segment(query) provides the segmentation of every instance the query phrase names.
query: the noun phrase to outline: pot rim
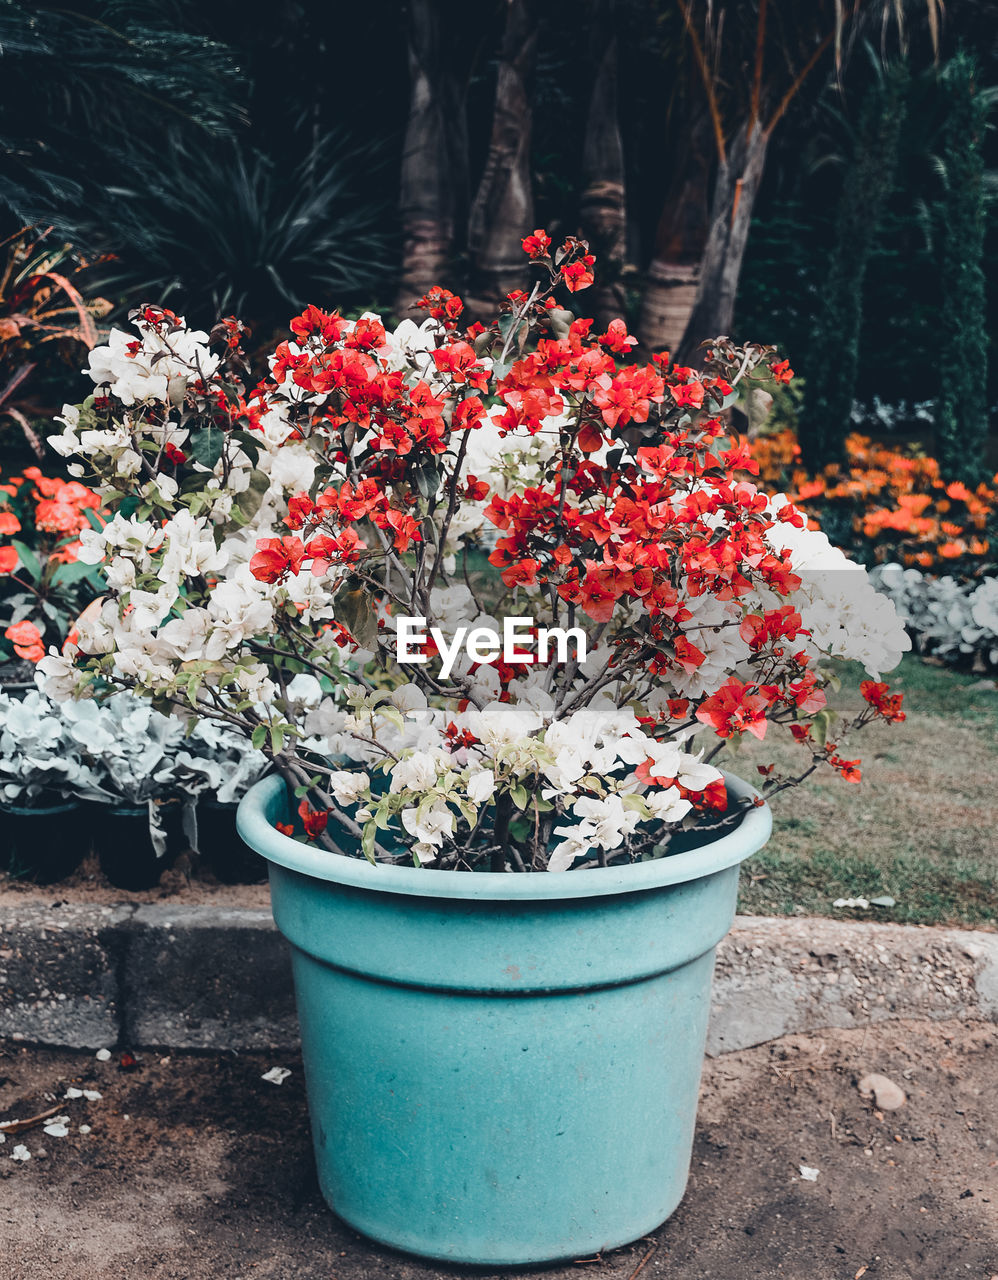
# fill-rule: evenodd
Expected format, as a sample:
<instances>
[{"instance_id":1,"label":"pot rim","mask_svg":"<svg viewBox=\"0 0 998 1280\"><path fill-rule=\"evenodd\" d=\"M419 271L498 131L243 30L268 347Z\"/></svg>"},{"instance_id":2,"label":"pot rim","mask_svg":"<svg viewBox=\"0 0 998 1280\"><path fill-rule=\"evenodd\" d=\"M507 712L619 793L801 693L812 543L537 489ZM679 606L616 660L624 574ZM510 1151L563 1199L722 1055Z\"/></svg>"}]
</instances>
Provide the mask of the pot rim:
<instances>
[{"instance_id":1,"label":"pot rim","mask_svg":"<svg viewBox=\"0 0 998 1280\"><path fill-rule=\"evenodd\" d=\"M279 775L273 775L256 782L239 804L236 829L246 843L272 863L312 878L368 890L404 895L453 899L527 901L604 896L684 883L700 879L736 865L766 844L772 829L772 813L767 803L748 809L735 829L695 850L646 862L554 873L475 872L408 867L367 861L306 846L276 830L271 820L286 797L286 784ZM730 794L736 799L757 798L759 792L733 774L723 774Z\"/></svg>"},{"instance_id":2,"label":"pot rim","mask_svg":"<svg viewBox=\"0 0 998 1280\"><path fill-rule=\"evenodd\" d=\"M14 805L6 803L0 804L0 811L17 816L44 816L70 812L79 808L81 804L76 800L66 800L57 805L41 806L32 806Z\"/></svg>"}]
</instances>

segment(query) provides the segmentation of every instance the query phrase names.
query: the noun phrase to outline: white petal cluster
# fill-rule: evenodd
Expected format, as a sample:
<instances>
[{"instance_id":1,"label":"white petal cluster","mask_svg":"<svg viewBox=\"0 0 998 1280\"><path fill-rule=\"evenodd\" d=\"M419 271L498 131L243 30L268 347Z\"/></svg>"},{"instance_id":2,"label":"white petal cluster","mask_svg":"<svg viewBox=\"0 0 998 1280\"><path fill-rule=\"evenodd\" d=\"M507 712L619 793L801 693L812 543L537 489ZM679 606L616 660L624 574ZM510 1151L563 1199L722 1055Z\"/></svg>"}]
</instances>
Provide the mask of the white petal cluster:
<instances>
[{"instance_id":1,"label":"white petal cluster","mask_svg":"<svg viewBox=\"0 0 998 1280\"><path fill-rule=\"evenodd\" d=\"M90 352L87 372L99 390L114 396L127 407L149 401L180 405L189 383L207 380L218 367L218 358L207 349L208 335L201 331L182 328L167 334L151 324L139 319L137 326L140 336L138 342L126 331L112 329L106 345L96 347Z\"/></svg>"},{"instance_id":2,"label":"white petal cluster","mask_svg":"<svg viewBox=\"0 0 998 1280\"><path fill-rule=\"evenodd\" d=\"M946 659L960 661L974 660L986 667L998 667L998 578L990 577L963 583L951 576L931 577L914 568L904 568L898 564L887 564L871 570L871 577L878 589L890 599L900 616L915 635L919 649Z\"/></svg>"},{"instance_id":3,"label":"white petal cluster","mask_svg":"<svg viewBox=\"0 0 998 1280\"><path fill-rule=\"evenodd\" d=\"M864 568L852 561L820 531L797 527L777 519L765 536L776 552L789 551L793 571L801 576L801 586L791 601L800 614L805 628L812 632L808 647L814 652L860 662L874 679L896 667L912 642L892 602L879 592ZM769 506L773 515L787 502L784 497L773 498Z\"/></svg>"}]
</instances>

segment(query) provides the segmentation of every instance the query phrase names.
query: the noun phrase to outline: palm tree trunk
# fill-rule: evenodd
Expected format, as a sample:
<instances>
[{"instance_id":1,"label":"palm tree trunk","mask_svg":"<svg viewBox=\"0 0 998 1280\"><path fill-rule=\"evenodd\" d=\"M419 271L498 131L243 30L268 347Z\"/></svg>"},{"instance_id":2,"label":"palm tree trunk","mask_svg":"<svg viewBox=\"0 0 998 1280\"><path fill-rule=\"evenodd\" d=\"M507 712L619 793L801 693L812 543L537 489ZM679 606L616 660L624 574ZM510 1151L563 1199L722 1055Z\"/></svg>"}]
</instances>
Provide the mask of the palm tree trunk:
<instances>
[{"instance_id":1,"label":"palm tree trunk","mask_svg":"<svg viewBox=\"0 0 998 1280\"><path fill-rule=\"evenodd\" d=\"M403 257L400 286L394 308L400 317L408 314L414 302L434 285L446 280L455 251L454 236L462 182L461 148L464 137L463 110L449 78L441 46L441 14L438 0L410 0L408 30L410 82L410 110L403 151L400 202L403 236Z\"/></svg>"},{"instance_id":2,"label":"palm tree trunk","mask_svg":"<svg viewBox=\"0 0 998 1280\"><path fill-rule=\"evenodd\" d=\"M729 334L732 326L738 282L748 238L754 204L762 178L770 132L753 122L742 125L732 140L725 157L718 165L710 209L710 228L700 267L696 301L676 353L678 363L692 363L696 358L697 348L702 341L723 334Z\"/></svg>"},{"instance_id":3,"label":"palm tree trunk","mask_svg":"<svg viewBox=\"0 0 998 1280\"><path fill-rule=\"evenodd\" d=\"M653 256L647 271L638 326L638 334L643 352L675 351L687 328L696 300L701 262L709 232L709 195L714 153L707 113L701 113L690 128L688 146L673 164L673 176L658 223Z\"/></svg>"},{"instance_id":4,"label":"palm tree trunk","mask_svg":"<svg viewBox=\"0 0 998 1280\"><path fill-rule=\"evenodd\" d=\"M600 0L596 7L593 24L593 46L596 69L583 148L584 189L580 201L580 223L582 236L588 240L599 264L597 281L589 296L587 307L602 327L625 312L625 297L622 276L627 250L627 216L624 154L618 114L618 45L615 27L615 0Z\"/></svg>"},{"instance_id":5,"label":"palm tree trunk","mask_svg":"<svg viewBox=\"0 0 998 1280\"><path fill-rule=\"evenodd\" d=\"M470 311L490 312L494 303L526 282L527 272L521 241L533 228L533 204L530 162L532 122L531 84L537 45L537 0L507 0L507 15L498 68L493 121L488 156L470 213L468 241L472 272Z\"/></svg>"}]
</instances>

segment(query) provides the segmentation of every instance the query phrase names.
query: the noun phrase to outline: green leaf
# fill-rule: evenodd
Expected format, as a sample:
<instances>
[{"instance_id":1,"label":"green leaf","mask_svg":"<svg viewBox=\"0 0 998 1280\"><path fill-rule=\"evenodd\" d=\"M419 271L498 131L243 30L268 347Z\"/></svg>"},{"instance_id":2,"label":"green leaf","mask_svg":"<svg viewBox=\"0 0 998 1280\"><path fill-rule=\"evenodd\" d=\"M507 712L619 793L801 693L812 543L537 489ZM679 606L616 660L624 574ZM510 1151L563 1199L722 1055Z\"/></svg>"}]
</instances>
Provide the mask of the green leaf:
<instances>
[{"instance_id":1,"label":"green leaf","mask_svg":"<svg viewBox=\"0 0 998 1280\"><path fill-rule=\"evenodd\" d=\"M59 565L54 572L51 580L53 586L65 586L90 577L93 573L95 566L76 561L72 563Z\"/></svg>"},{"instance_id":2,"label":"green leaf","mask_svg":"<svg viewBox=\"0 0 998 1280\"><path fill-rule=\"evenodd\" d=\"M241 527L250 522L260 508L264 495L269 487L269 479L265 473L255 470L250 473L249 487L237 496L234 503L233 516L233 521Z\"/></svg>"},{"instance_id":3,"label":"green leaf","mask_svg":"<svg viewBox=\"0 0 998 1280\"><path fill-rule=\"evenodd\" d=\"M336 621L345 626L362 647L369 648L376 643L378 631L376 614L371 606L371 597L365 590L359 589L339 592L334 603L334 614Z\"/></svg>"},{"instance_id":4,"label":"green leaf","mask_svg":"<svg viewBox=\"0 0 998 1280\"><path fill-rule=\"evenodd\" d=\"M417 490L423 498L427 499L436 494L439 487L439 477L437 469L432 463L424 462L415 469L415 481Z\"/></svg>"},{"instance_id":5,"label":"green leaf","mask_svg":"<svg viewBox=\"0 0 998 1280\"><path fill-rule=\"evenodd\" d=\"M181 493L193 493L204 489L211 478L206 472L194 472L190 473L184 477L179 488Z\"/></svg>"},{"instance_id":6,"label":"green leaf","mask_svg":"<svg viewBox=\"0 0 998 1280\"><path fill-rule=\"evenodd\" d=\"M268 736L268 726L264 724L256 725L251 737L251 745L256 750L261 750Z\"/></svg>"},{"instance_id":7,"label":"green leaf","mask_svg":"<svg viewBox=\"0 0 998 1280\"><path fill-rule=\"evenodd\" d=\"M511 788L509 793L514 804L521 810L525 810L529 802L529 794L526 789L522 784L517 784Z\"/></svg>"},{"instance_id":8,"label":"green leaf","mask_svg":"<svg viewBox=\"0 0 998 1280\"><path fill-rule=\"evenodd\" d=\"M42 567L39 559L36 554L21 541L14 539L11 544L17 551L21 564L36 581L42 576Z\"/></svg>"},{"instance_id":9,"label":"green leaf","mask_svg":"<svg viewBox=\"0 0 998 1280\"><path fill-rule=\"evenodd\" d=\"M376 860L374 852L374 848L376 833L376 829L374 825L370 823L365 825L363 832L361 843L362 851L369 862L376 865Z\"/></svg>"},{"instance_id":10,"label":"green leaf","mask_svg":"<svg viewBox=\"0 0 998 1280\"><path fill-rule=\"evenodd\" d=\"M225 434L219 427L209 424L191 435L189 442L189 450L193 458L199 463L209 469L213 469L221 457L224 445Z\"/></svg>"},{"instance_id":11,"label":"green leaf","mask_svg":"<svg viewBox=\"0 0 998 1280\"><path fill-rule=\"evenodd\" d=\"M242 451L246 454L254 468L258 467L259 462L260 442L259 437L255 437L249 432L241 429L230 432L231 437L239 442Z\"/></svg>"},{"instance_id":12,"label":"green leaf","mask_svg":"<svg viewBox=\"0 0 998 1280\"><path fill-rule=\"evenodd\" d=\"M821 710L811 718L811 736L819 747L825 746L832 717L832 713L827 710Z\"/></svg>"},{"instance_id":13,"label":"green leaf","mask_svg":"<svg viewBox=\"0 0 998 1280\"><path fill-rule=\"evenodd\" d=\"M533 823L523 816L519 816L510 821L509 832L513 839L519 843L522 844L528 841L532 835L533 831Z\"/></svg>"}]
</instances>

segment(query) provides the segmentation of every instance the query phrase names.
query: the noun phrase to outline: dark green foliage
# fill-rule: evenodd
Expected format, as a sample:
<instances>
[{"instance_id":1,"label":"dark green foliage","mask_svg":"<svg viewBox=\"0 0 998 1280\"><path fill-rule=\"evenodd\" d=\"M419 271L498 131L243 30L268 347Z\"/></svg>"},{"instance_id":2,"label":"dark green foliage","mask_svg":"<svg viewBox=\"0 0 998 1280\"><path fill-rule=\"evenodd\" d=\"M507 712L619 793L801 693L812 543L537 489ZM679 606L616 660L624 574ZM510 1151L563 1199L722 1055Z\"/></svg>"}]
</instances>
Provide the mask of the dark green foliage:
<instances>
[{"instance_id":1,"label":"dark green foliage","mask_svg":"<svg viewBox=\"0 0 998 1280\"><path fill-rule=\"evenodd\" d=\"M881 215L892 192L901 131L906 109L907 70L898 63L869 84L860 113L852 159L844 177L827 276L818 294L816 320L805 368L807 380L805 411L800 425L800 440L805 462L813 471L842 458L857 377L864 278Z\"/></svg>"},{"instance_id":2,"label":"dark green foliage","mask_svg":"<svg viewBox=\"0 0 998 1280\"><path fill-rule=\"evenodd\" d=\"M777 345L796 365L807 344L814 322L821 247L828 234L827 220L818 223L815 208L804 206L799 194L780 200L775 207L754 219L739 289L736 333L739 338Z\"/></svg>"},{"instance_id":3,"label":"dark green foliage","mask_svg":"<svg viewBox=\"0 0 998 1280\"><path fill-rule=\"evenodd\" d=\"M85 201L115 167L115 154L124 140L138 131L149 144L188 132L201 139L230 135L243 119L244 80L231 49L189 28L166 0L138 0L126 6L114 0L80 0L75 9L0 0L0 203L19 224L58 221L60 210Z\"/></svg>"},{"instance_id":4,"label":"dark green foliage","mask_svg":"<svg viewBox=\"0 0 998 1280\"><path fill-rule=\"evenodd\" d=\"M939 388L937 406L936 454L943 474L973 484L985 477L985 454L988 430L987 399L987 347L985 279L982 267L985 223L982 145L989 99L980 92L976 62L970 54L961 51L948 64L943 84L947 107L942 138L942 159L944 166L944 193L940 202L940 262L942 297L939 331Z\"/></svg>"},{"instance_id":5,"label":"dark green foliage","mask_svg":"<svg viewBox=\"0 0 998 1280\"><path fill-rule=\"evenodd\" d=\"M362 174L372 175L372 154L353 152L333 137L299 163L271 159L233 143L221 143L191 155L180 143L155 153L133 148L124 169L128 179L113 187L78 222L72 239L89 248L115 254L115 258L93 269L89 287L110 297L149 301L179 309L191 323L209 326L222 313L236 313L260 335L286 324L293 311L310 303L337 305L371 298L385 271L387 238L377 229L384 210L379 202L366 194Z\"/></svg>"}]
</instances>

